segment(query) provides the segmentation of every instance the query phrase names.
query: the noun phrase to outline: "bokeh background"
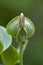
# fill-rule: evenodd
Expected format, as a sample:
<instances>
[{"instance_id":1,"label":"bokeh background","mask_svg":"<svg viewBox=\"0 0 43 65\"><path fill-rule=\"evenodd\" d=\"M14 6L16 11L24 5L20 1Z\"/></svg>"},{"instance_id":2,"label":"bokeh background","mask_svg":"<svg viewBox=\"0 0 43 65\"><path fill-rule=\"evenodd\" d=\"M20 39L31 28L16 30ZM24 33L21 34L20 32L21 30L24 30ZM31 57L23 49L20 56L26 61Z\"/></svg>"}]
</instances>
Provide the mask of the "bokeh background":
<instances>
[{"instance_id":1,"label":"bokeh background","mask_svg":"<svg viewBox=\"0 0 43 65\"><path fill-rule=\"evenodd\" d=\"M7 24L13 17L14 17L18 15L22 12L26 15L25 16L29 17L33 22L35 26L36 31L35 32L34 36L30 38L26 49L25 51L23 61L24 59L24 65L43 65L43 0L0 0L0 25L4 26L5 28ZM0 55L0 64L2 64L2 60Z\"/></svg>"}]
</instances>

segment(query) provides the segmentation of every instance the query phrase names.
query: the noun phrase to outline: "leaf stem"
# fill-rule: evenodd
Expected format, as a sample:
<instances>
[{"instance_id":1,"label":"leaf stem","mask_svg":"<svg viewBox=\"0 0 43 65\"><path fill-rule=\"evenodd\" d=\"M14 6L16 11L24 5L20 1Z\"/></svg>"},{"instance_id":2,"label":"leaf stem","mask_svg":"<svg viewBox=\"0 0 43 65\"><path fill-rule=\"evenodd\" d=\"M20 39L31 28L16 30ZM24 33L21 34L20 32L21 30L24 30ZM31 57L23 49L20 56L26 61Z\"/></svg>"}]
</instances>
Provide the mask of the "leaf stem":
<instances>
[{"instance_id":1,"label":"leaf stem","mask_svg":"<svg viewBox=\"0 0 43 65\"><path fill-rule=\"evenodd\" d=\"M21 43L20 48L20 65L23 65L23 43Z\"/></svg>"},{"instance_id":2,"label":"leaf stem","mask_svg":"<svg viewBox=\"0 0 43 65\"><path fill-rule=\"evenodd\" d=\"M25 50L27 46L28 40L26 38L25 40L21 42L20 47L20 65L23 65L23 55Z\"/></svg>"}]
</instances>

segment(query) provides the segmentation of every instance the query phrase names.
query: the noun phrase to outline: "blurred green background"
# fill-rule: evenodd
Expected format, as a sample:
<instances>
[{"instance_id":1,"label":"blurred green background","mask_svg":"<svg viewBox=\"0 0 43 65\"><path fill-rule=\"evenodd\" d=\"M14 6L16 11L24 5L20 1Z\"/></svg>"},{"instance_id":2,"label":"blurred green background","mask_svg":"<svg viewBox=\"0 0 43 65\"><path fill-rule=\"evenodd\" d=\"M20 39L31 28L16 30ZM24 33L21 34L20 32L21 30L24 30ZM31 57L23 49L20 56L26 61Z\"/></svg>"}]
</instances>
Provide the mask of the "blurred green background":
<instances>
[{"instance_id":1,"label":"blurred green background","mask_svg":"<svg viewBox=\"0 0 43 65\"><path fill-rule=\"evenodd\" d=\"M6 28L7 23L14 17L18 15L22 12L26 15L25 16L29 17L33 22L35 26L36 30L34 36L30 38L28 43L27 48L25 51L24 56L24 60L23 58L24 62L24 65L43 65L43 0L0 0L0 25L5 26ZM2 60L0 56L0 65L2 62Z\"/></svg>"}]
</instances>

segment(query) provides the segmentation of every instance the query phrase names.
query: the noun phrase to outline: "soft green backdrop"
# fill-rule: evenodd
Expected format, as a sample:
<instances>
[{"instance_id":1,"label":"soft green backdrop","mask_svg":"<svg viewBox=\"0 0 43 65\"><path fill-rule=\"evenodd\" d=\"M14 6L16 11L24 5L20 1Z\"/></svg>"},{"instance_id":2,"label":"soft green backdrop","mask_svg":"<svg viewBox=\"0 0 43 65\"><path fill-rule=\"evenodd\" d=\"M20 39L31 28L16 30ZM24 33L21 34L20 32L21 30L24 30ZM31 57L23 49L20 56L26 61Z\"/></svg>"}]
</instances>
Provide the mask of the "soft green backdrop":
<instances>
[{"instance_id":1,"label":"soft green backdrop","mask_svg":"<svg viewBox=\"0 0 43 65\"><path fill-rule=\"evenodd\" d=\"M23 58L24 62L24 65L43 65L43 0L0 0L0 25L2 25L6 27L7 23L14 17L18 15L22 12L26 15L25 16L29 17L33 22L35 26L36 30L34 35L31 39L30 37L27 47L27 48L24 54L24 60ZM1 58L0 59L0 63L2 63Z\"/></svg>"}]
</instances>

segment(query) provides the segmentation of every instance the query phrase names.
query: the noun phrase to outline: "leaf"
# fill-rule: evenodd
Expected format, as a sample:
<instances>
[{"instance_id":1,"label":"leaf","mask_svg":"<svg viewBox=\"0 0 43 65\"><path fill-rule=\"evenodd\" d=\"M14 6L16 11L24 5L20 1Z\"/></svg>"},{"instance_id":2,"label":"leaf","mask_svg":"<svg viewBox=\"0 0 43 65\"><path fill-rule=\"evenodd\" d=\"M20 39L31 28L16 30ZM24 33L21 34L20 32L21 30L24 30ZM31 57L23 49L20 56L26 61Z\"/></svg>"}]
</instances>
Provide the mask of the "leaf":
<instances>
[{"instance_id":1,"label":"leaf","mask_svg":"<svg viewBox=\"0 0 43 65\"><path fill-rule=\"evenodd\" d=\"M0 53L1 55L3 48L3 46L0 40Z\"/></svg>"},{"instance_id":2,"label":"leaf","mask_svg":"<svg viewBox=\"0 0 43 65\"><path fill-rule=\"evenodd\" d=\"M8 49L1 54L2 59L5 65L15 65L19 60L19 55L16 49L11 45Z\"/></svg>"},{"instance_id":3,"label":"leaf","mask_svg":"<svg viewBox=\"0 0 43 65\"><path fill-rule=\"evenodd\" d=\"M1 53L2 52L4 51L11 45L12 41L12 37L7 33L6 29L2 26L0 26L0 55Z\"/></svg>"},{"instance_id":4,"label":"leaf","mask_svg":"<svg viewBox=\"0 0 43 65\"><path fill-rule=\"evenodd\" d=\"M35 28L34 23L31 21L32 20L27 17L25 17L25 20L24 27L23 27L26 33L26 38L28 38L34 35L35 32Z\"/></svg>"},{"instance_id":5,"label":"leaf","mask_svg":"<svg viewBox=\"0 0 43 65\"><path fill-rule=\"evenodd\" d=\"M7 32L13 36L15 39L16 37L16 36L19 30L20 30L19 23L19 16L18 16L14 18L7 24Z\"/></svg>"},{"instance_id":6,"label":"leaf","mask_svg":"<svg viewBox=\"0 0 43 65\"><path fill-rule=\"evenodd\" d=\"M3 64L3 62L0 54L0 64Z\"/></svg>"},{"instance_id":7,"label":"leaf","mask_svg":"<svg viewBox=\"0 0 43 65\"><path fill-rule=\"evenodd\" d=\"M9 22L7 25L7 32L13 36L15 38L20 37L18 35L22 32L20 31L23 29L26 34L22 36L26 37L24 38L28 38L32 36L33 36L33 35L35 32L35 27L33 23L29 18L25 17L24 25L22 26L21 25L20 27L20 16L18 16L14 18L10 21ZM21 30L21 28L21 26L22 27L22 28Z\"/></svg>"}]
</instances>

